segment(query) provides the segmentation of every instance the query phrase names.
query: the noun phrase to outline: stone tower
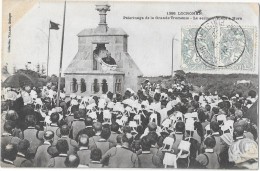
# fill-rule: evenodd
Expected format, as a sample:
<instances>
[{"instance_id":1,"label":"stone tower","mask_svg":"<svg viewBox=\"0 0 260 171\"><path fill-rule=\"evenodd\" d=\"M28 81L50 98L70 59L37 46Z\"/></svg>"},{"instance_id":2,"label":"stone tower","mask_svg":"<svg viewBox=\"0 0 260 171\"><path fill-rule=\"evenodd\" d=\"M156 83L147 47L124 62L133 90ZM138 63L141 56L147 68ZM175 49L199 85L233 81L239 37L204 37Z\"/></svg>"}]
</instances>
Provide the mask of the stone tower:
<instances>
[{"instance_id":1,"label":"stone tower","mask_svg":"<svg viewBox=\"0 0 260 171\"><path fill-rule=\"evenodd\" d=\"M90 28L82 30L78 35L78 51L74 58L64 72L65 78L65 88L67 94L74 93L81 95L100 95L109 91L115 93L123 93L128 87L136 91L138 90L138 77L143 75L127 51L127 41L128 35L120 28L109 28L106 22L106 16L108 11L110 11L110 5L106 4L100 4L96 6L96 10L99 12L100 20L97 28ZM117 64L112 64L108 62L112 60ZM113 59L109 58L110 55Z\"/></svg>"}]
</instances>

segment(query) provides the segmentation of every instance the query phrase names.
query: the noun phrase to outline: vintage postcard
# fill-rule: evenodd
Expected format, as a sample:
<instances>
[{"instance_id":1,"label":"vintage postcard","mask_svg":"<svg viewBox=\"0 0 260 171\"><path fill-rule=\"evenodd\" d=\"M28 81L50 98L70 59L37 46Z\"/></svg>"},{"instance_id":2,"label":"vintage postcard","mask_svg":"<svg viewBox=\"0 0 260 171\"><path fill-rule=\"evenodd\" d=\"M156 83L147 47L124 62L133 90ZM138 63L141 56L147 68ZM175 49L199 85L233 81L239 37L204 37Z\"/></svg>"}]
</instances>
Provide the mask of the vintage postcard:
<instances>
[{"instance_id":1,"label":"vintage postcard","mask_svg":"<svg viewBox=\"0 0 260 171\"><path fill-rule=\"evenodd\" d=\"M2 7L1 110L1 167L98 168L145 168L226 169L258 169L259 120L258 116L259 78L259 4L255 3L194 2L126 1L42 0L3 0Z\"/></svg>"}]
</instances>

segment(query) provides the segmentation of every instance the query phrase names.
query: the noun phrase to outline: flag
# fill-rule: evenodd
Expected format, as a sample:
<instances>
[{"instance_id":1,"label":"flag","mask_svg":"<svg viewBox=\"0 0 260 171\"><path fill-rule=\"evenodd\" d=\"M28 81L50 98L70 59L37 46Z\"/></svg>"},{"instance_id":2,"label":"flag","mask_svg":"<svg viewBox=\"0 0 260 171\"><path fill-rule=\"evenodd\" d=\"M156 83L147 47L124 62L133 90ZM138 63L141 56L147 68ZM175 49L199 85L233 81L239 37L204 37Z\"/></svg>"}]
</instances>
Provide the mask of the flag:
<instances>
[{"instance_id":1,"label":"flag","mask_svg":"<svg viewBox=\"0 0 260 171\"><path fill-rule=\"evenodd\" d=\"M49 29L59 30L59 24L55 23L51 21L50 22L50 28Z\"/></svg>"}]
</instances>

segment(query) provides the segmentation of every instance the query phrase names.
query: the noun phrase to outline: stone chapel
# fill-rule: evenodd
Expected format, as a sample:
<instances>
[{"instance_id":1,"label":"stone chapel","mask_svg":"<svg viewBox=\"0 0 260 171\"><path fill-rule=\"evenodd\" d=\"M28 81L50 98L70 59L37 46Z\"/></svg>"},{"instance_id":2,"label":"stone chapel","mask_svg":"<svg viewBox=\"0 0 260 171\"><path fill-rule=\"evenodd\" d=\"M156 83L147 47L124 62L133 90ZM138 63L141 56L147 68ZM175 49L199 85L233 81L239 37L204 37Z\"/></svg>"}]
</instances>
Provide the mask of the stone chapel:
<instances>
[{"instance_id":1,"label":"stone chapel","mask_svg":"<svg viewBox=\"0 0 260 171\"><path fill-rule=\"evenodd\" d=\"M100 21L97 28L91 28L82 30L78 35L78 51L74 58L64 72L65 78L65 88L66 94L74 93L78 95L99 95L107 93L109 91L113 93L118 93L123 94L126 89L130 88L135 91L139 90L138 83L138 77L143 75L142 73L127 51L127 41L128 35L122 28L109 28L106 22L107 11L110 11L110 5L106 4L100 4L96 5L96 9L99 13L100 17Z\"/></svg>"}]
</instances>

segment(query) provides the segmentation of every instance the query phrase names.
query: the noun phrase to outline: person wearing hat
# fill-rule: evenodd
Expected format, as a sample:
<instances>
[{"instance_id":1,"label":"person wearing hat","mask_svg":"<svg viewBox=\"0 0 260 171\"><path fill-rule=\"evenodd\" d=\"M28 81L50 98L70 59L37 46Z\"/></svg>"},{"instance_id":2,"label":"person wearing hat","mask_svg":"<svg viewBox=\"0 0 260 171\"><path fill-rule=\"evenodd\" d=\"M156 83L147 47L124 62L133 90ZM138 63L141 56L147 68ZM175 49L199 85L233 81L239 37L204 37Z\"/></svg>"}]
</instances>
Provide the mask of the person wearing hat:
<instances>
[{"instance_id":1,"label":"person wearing hat","mask_svg":"<svg viewBox=\"0 0 260 171\"><path fill-rule=\"evenodd\" d=\"M111 57L111 52L107 51L106 55L108 56L102 58L103 62L104 62L109 65L116 65L116 63L114 59L114 58Z\"/></svg>"},{"instance_id":2,"label":"person wearing hat","mask_svg":"<svg viewBox=\"0 0 260 171\"><path fill-rule=\"evenodd\" d=\"M114 147L107 151L102 157L101 163L103 163L104 164L108 159L108 167L111 168L137 168L139 164L138 160L138 156L130 150L130 145L132 144L133 140L133 136L129 133L124 133L121 140L122 142L122 147Z\"/></svg>"},{"instance_id":3,"label":"person wearing hat","mask_svg":"<svg viewBox=\"0 0 260 171\"><path fill-rule=\"evenodd\" d=\"M29 141L25 139L23 140L22 140L18 143L17 148L18 152L15 161L14 159L14 163L15 167L32 167L33 165L32 161L27 158L28 148L29 150L30 145Z\"/></svg>"},{"instance_id":4,"label":"person wearing hat","mask_svg":"<svg viewBox=\"0 0 260 171\"><path fill-rule=\"evenodd\" d=\"M258 161L259 158L258 153L258 144L254 141L250 139L246 138L245 138L232 144L231 145L228 151L229 155L229 161L234 163L236 165L231 169L250 169L254 170L258 169L259 166Z\"/></svg>"},{"instance_id":5,"label":"person wearing hat","mask_svg":"<svg viewBox=\"0 0 260 171\"><path fill-rule=\"evenodd\" d=\"M66 167L65 163L66 157L69 155L67 154L69 149L68 142L64 139L60 139L57 141L56 148L58 151L59 155L56 157L50 159L48 163L48 167L60 168L64 168Z\"/></svg>"},{"instance_id":6,"label":"person wearing hat","mask_svg":"<svg viewBox=\"0 0 260 171\"><path fill-rule=\"evenodd\" d=\"M214 121L210 123L211 135L212 136L215 138L216 144L214 148L214 150L219 156L222 151L223 153L224 147L223 140L222 140L220 136L221 136L220 133L220 129L219 125L217 121Z\"/></svg>"},{"instance_id":7,"label":"person wearing hat","mask_svg":"<svg viewBox=\"0 0 260 171\"><path fill-rule=\"evenodd\" d=\"M186 129L185 139L183 140L190 142L191 146L190 144L190 156L189 154L190 165L191 169L193 167L196 160L197 154L199 152L201 144L195 139L197 138L194 138L195 126L194 122L195 123L194 119L190 118L188 118L185 123L185 131Z\"/></svg>"},{"instance_id":8,"label":"person wearing hat","mask_svg":"<svg viewBox=\"0 0 260 171\"><path fill-rule=\"evenodd\" d=\"M12 144L8 144L5 146L0 148L2 148L1 157L2 158L1 163L1 167L6 168L13 168L15 167L14 162L15 158L16 160L17 151L18 153L16 145Z\"/></svg>"},{"instance_id":9,"label":"person wearing hat","mask_svg":"<svg viewBox=\"0 0 260 171\"><path fill-rule=\"evenodd\" d=\"M85 166L89 164L90 162L90 155L91 151L88 147L89 141L89 137L85 134L81 134L79 137L79 151L78 149L77 154L79 157L80 161L80 165L84 165Z\"/></svg>"},{"instance_id":10,"label":"person wearing hat","mask_svg":"<svg viewBox=\"0 0 260 171\"><path fill-rule=\"evenodd\" d=\"M78 143L73 139L72 140L69 136L70 132L70 129L68 125L62 125L60 128L61 139L60 137L58 140L66 140L68 144L69 149L68 150L68 154L73 154L77 151L78 147ZM57 141L55 141L54 140L53 145L56 145L57 143Z\"/></svg>"},{"instance_id":11,"label":"person wearing hat","mask_svg":"<svg viewBox=\"0 0 260 171\"><path fill-rule=\"evenodd\" d=\"M177 154L178 150L178 147L181 141L184 139L185 135L184 136L185 130L185 123L183 122L177 122L175 126L175 133L174 131L171 135L170 133L170 137L176 138L175 139L175 140L173 144L174 154Z\"/></svg>"},{"instance_id":12,"label":"person wearing hat","mask_svg":"<svg viewBox=\"0 0 260 171\"><path fill-rule=\"evenodd\" d=\"M200 154L196 157L196 161L203 167L207 169L218 169L220 168L219 157L217 153L215 152L214 151L214 147L216 144L215 138L213 137L207 137L204 141L205 149L205 153L201 154Z\"/></svg>"},{"instance_id":13,"label":"person wearing hat","mask_svg":"<svg viewBox=\"0 0 260 171\"><path fill-rule=\"evenodd\" d=\"M50 130L46 131L45 130L44 137L44 143L38 147L34 158L34 167L47 167L48 165L48 163L52 156L48 153L48 148L52 145L54 137L54 132Z\"/></svg>"},{"instance_id":14,"label":"person wearing hat","mask_svg":"<svg viewBox=\"0 0 260 171\"><path fill-rule=\"evenodd\" d=\"M229 158L228 154L228 150L230 146L233 142L233 135L230 128L230 124L234 125L233 124L232 120L230 123L230 121L226 121L222 127L221 128L223 132L223 133L220 137L223 141L222 140L223 146L223 151L219 154L220 164L220 168L228 169L234 166L233 165L231 162L229 162L228 158Z\"/></svg>"}]
</instances>

